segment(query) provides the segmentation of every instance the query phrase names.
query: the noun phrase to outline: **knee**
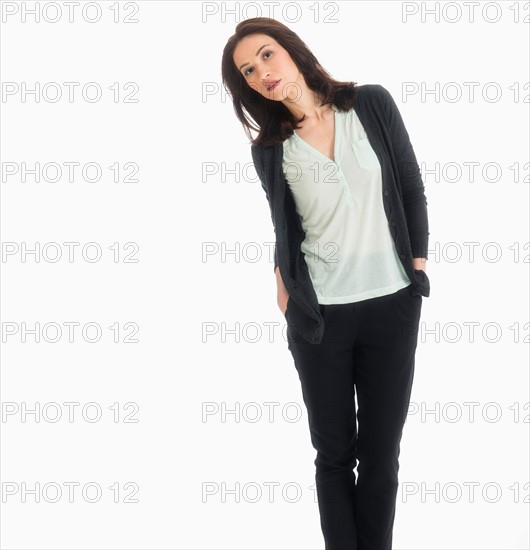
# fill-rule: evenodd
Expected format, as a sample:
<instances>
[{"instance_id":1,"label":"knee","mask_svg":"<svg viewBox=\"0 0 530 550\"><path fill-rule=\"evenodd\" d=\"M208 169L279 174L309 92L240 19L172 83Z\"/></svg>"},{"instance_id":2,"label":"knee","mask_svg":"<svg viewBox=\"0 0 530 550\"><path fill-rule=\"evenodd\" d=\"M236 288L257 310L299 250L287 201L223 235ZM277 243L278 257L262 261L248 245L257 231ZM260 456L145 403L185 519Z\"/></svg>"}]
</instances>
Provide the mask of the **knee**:
<instances>
[{"instance_id":1,"label":"knee","mask_svg":"<svg viewBox=\"0 0 530 550\"><path fill-rule=\"evenodd\" d=\"M329 449L325 450L321 449L317 449L317 455L314 462L318 472L336 472L351 471L356 467L355 444L350 444L342 448Z\"/></svg>"}]
</instances>

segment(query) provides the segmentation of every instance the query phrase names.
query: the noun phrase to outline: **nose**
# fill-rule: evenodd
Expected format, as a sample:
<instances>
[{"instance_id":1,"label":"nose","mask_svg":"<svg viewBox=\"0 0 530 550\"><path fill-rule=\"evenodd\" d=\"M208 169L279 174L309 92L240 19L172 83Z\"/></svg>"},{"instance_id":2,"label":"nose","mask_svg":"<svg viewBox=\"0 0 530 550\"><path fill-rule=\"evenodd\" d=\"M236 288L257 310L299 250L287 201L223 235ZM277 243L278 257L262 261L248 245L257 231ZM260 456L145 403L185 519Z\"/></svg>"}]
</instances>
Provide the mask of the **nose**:
<instances>
[{"instance_id":1,"label":"nose","mask_svg":"<svg viewBox=\"0 0 530 550\"><path fill-rule=\"evenodd\" d=\"M268 68L265 68L260 71L260 80L262 83L270 77L270 70L269 72Z\"/></svg>"}]
</instances>

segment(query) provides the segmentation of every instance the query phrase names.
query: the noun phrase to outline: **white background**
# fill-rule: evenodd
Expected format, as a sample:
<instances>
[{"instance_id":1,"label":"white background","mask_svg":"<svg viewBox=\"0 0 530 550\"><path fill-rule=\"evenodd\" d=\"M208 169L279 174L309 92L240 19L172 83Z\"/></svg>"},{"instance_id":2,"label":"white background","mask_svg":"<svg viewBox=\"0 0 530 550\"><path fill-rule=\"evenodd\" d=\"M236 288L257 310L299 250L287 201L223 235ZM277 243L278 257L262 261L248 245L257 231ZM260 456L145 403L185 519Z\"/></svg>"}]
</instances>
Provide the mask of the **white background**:
<instances>
[{"instance_id":1,"label":"white background","mask_svg":"<svg viewBox=\"0 0 530 550\"><path fill-rule=\"evenodd\" d=\"M323 543L314 488L314 457L298 378L285 338L285 321L277 304L270 244L274 239L269 207L251 163L250 146L221 82L221 51L240 20L259 15L275 17L299 34L335 79L381 84L391 92L401 111L423 173L429 210L431 296L424 299L410 414L404 430L394 540L395 550L523 549L529 547L528 206L529 2L479 2L473 16L463 2L293 2L287 11L256 11L262 4L161 1L103 2L77 6L71 23L65 3L57 3L62 14L55 24L52 3L37 3L41 21L23 11L35 2L3 2L1 32L1 238L2 242L1 463L1 549L322 549ZM21 174L22 164L96 163L103 170L99 181L88 181L78 169L70 182L65 170L58 182ZM56 82L65 95L58 102L20 91ZM90 81L102 86L102 99L90 103L79 92ZM90 241L101 246L102 258L90 263L80 249ZM88 322L101 326L101 338L92 344L80 331ZM79 489L90 482L101 488L101 499L92 503ZM137 182L124 181L127 163L138 164ZM136 102L123 101L130 82L137 84ZM96 407L81 408L92 401L101 407L101 420L88 422ZM40 343L21 329L40 325ZM70 103L64 82L80 82ZM80 323L70 343L64 323ZM80 242L70 263L65 242ZM58 243L63 257L54 262L50 243ZM65 402L79 403L71 423ZM21 254L37 245L49 255ZM23 488L40 487L40 502ZM79 483L70 503L66 484ZM53 344L54 322L64 330ZM45 416L22 413L37 406ZM64 415L55 423L53 402ZM55 504L53 486L64 489ZM119 164L118 182L109 166ZM205 242L217 253L204 255ZM113 483L121 489L114 503ZM116 102L110 86L121 90ZM102 18L91 22L98 7Z\"/></svg>"}]
</instances>

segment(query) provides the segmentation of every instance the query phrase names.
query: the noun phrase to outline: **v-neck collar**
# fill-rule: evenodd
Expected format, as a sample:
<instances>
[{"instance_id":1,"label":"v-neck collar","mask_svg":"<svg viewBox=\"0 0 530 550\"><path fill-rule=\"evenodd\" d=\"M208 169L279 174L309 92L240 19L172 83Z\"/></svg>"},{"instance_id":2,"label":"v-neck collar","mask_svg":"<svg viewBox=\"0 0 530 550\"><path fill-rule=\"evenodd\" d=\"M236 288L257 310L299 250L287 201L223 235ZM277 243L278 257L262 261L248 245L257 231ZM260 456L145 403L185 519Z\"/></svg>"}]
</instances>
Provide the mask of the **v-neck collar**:
<instances>
[{"instance_id":1,"label":"v-neck collar","mask_svg":"<svg viewBox=\"0 0 530 550\"><path fill-rule=\"evenodd\" d=\"M328 162L333 162L334 164L338 164L337 160L338 156L339 146L339 142L341 133L338 127L340 123L340 118L336 107L333 103L331 106L334 113L334 152L333 150L334 161L330 158L322 153L317 149L311 145L304 139L297 134L295 129L293 134L300 143L304 144L305 147L312 151L316 154L322 159Z\"/></svg>"}]
</instances>

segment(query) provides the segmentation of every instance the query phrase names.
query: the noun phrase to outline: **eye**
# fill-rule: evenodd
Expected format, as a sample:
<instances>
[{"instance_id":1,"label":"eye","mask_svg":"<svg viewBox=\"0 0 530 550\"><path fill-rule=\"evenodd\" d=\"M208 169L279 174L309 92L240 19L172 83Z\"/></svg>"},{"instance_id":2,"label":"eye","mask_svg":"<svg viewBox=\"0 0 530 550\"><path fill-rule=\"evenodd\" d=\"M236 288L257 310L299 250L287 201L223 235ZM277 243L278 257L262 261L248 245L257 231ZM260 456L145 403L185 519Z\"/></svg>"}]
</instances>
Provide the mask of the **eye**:
<instances>
[{"instance_id":1,"label":"eye","mask_svg":"<svg viewBox=\"0 0 530 550\"><path fill-rule=\"evenodd\" d=\"M267 60L273 52L269 50L263 53L263 58L264 56ZM250 73L248 72L252 70L252 67L251 66L244 71L244 76L248 76ZM266 56L268 57L265 57Z\"/></svg>"}]
</instances>

